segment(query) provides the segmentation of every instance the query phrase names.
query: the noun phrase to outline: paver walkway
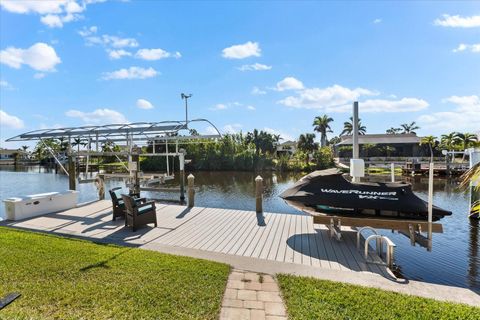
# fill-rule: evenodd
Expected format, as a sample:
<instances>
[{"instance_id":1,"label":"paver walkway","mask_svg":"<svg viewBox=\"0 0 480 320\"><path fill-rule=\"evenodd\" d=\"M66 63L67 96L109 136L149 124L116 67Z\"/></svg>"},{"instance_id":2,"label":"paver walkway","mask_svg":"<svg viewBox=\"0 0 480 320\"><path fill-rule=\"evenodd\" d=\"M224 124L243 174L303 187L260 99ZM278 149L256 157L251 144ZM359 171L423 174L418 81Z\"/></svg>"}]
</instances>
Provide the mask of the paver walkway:
<instances>
[{"instance_id":1,"label":"paver walkway","mask_svg":"<svg viewBox=\"0 0 480 320\"><path fill-rule=\"evenodd\" d=\"M270 275L234 269L229 277L222 305L220 320L287 320L286 310L281 297L279 288L274 278Z\"/></svg>"}]
</instances>

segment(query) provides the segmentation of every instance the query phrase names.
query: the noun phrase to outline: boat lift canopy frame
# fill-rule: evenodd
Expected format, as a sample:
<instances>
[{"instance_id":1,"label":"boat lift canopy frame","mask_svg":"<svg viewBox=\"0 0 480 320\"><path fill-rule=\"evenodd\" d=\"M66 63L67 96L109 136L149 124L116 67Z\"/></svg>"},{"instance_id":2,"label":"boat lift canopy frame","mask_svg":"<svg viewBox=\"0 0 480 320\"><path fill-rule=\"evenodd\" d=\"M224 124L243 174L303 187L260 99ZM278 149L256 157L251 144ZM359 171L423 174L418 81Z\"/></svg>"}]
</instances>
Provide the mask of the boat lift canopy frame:
<instances>
[{"instance_id":1,"label":"boat lift canopy frame","mask_svg":"<svg viewBox=\"0 0 480 320\"><path fill-rule=\"evenodd\" d=\"M183 172L185 152L179 148L179 140L183 144L205 140L221 138L221 133L213 123L206 119L193 119L189 121L186 117L185 121L173 121L143 122L120 124L111 124L96 126L88 126L45 129L27 132L8 139L5 141L41 141L70 178L70 189L75 189L75 165L73 165L73 157L86 156L87 160L87 172L89 156L114 156L120 160L119 156L127 156L130 163L135 155L138 160L138 155L147 156L167 156L167 175L169 175L169 169L168 156L178 156L180 160L181 184L181 200L183 197ZM67 145L67 153L69 160L69 173L64 168L44 141L48 139L66 139ZM215 130L217 134L203 135L192 135L189 127L191 123L207 124ZM116 143L124 143L122 151L105 150L100 149L101 143ZM75 151L72 147L72 140L79 139L87 143L87 150ZM139 178L137 165L135 170L129 169L131 175L135 177L135 185L139 185ZM153 145L153 153L142 153L141 146ZM155 152L156 143L163 145L164 144L166 148L165 152L159 153ZM175 142L175 152L170 152L168 148L169 141ZM187 131L186 135L180 135L179 131ZM93 151L91 147L92 143L96 145Z\"/></svg>"},{"instance_id":2,"label":"boat lift canopy frame","mask_svg":"<svg viewBox=\"0 0 480 320\"><path fill-rule=\"evenodd\" d=\"M187 121L171 121L149 122L142 122L122 124L111 124L96 126L88 126L44 129L27 132L13 137L6 140L7 142L16 141L32 141L50 139L68 139L69 145L72 139L79 139L86 140L90 143L96 143L96 152L99 152L99 144L105 142L125 142L127 146L133 146L133 142L140 144L145 144L157 140L165 141L170 140L176 141L185 140L211 139L220 138L221 134L214 124L206 119L194 119ZM193 123L205 123L214 128L217 133L212 135L177 135L182 130L189 130L188 124ZM69 147L69 153L75 153Z\"/></svg>"}]
</instances>

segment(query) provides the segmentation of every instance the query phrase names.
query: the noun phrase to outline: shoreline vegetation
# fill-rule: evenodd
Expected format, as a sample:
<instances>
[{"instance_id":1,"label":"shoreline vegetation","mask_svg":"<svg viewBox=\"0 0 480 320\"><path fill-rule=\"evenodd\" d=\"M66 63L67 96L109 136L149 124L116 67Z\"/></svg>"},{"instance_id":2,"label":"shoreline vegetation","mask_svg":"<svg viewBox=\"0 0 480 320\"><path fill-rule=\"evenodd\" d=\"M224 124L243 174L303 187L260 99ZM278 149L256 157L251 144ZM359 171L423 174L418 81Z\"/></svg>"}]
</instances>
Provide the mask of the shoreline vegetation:
<instances>
[{"instance_id":1,"label":"shoreline vegetation","mask_svg":"<svg viewBox=\"0 0 480 320\"><path fill-rule=\"evenodd\" d=\"M300 135L296 141L288 141L289 145L282 145L283 138L278 134L255 129L250 132L228 133L215 140L196 140L197 143L179 143L179 148L183 148L186 152L186 159L191 160L186 165L186 169L192 171L261 171L268 170L302 172L308 172L334 167L334 156L351 156L353 146L345 146L335 147L343 135L351 135L353 131L353 118L343 123L343 129L339 135L328 139L327 134L332 133L331 124L334 120L326 115L315 117L312 124L314 133L305 133ZM420 144L421 154L426 157L440 157L445 158L445 162L453 163L460 160L453 155L443 155L441 150L456 151L462 151L468 148L480 146L480 142L476 134L452 132L441 135L440 139L431 135L423 137ZM46 146L55 152L65 154L69 143L64 139L47 139L42 143L38 143L30 154L35 159L44 163L51 160ZM367 157L390 157L396 154L395 147L389 145L361 144L360 153ZM167 171L166 156L144 157L140 156L140 167L142 171L149 172ZM116 172L123 171L124 165L114 156L107 156L100 158L92 158L91 163L103 166ZM393 127L386 130L386 134L396 135L407 134L416 134L416 130L420 129L415 122L403 124L398 128ZM147 146L142 146L142 153L166 153L165 140L159 137L154 144L151 140ZM78 138L72 141L72 150L78 151L87 149L88 142ZM121 151L124 147L108 141L102 144L102 151ZM367 129L359 118L358 122L359 134L363 135L367 133ZM178 167L178 158L171 156L169 160L170 168ZM175 152L175 146L171 143L168 147L168 152ZM198 132L191 128L189 134L193 136L199 136ZM21 151L27 152L28 146L23 146ZM319 143L315 141L317 137L315 133L319 135Z\"/></svg>"}]
</instances>

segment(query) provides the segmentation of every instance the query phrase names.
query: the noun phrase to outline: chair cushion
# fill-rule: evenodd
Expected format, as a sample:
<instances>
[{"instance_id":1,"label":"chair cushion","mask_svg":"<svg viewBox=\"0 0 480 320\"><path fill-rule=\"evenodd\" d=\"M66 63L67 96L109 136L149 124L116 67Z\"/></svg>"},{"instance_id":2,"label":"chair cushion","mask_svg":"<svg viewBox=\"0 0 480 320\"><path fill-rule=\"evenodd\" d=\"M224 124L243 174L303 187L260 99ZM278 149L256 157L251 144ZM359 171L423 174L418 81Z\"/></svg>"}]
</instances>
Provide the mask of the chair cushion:
<instances>
[{"instance_id":1,"label":"chair cushion","mask_svg":"<svg viewBox=\"0 0 480 320\"><path fill-rule=\"evenodd\" d=\"M138 209L138 215L140 215L150 211L152 211L152 207L151 205L149 206L142 207Z\"/></svg>"},{"instance_id":2,"label":"chair cushion","mask_svg":"<svg viewBox=\"0 0 480 320\"><path fill-rule=\"evenodd\" d=\"M122 198L122 189L117 189L119 190L115 190L114 192L118 200L119 198L120 202Z\"/></svg>"}]
</instances>

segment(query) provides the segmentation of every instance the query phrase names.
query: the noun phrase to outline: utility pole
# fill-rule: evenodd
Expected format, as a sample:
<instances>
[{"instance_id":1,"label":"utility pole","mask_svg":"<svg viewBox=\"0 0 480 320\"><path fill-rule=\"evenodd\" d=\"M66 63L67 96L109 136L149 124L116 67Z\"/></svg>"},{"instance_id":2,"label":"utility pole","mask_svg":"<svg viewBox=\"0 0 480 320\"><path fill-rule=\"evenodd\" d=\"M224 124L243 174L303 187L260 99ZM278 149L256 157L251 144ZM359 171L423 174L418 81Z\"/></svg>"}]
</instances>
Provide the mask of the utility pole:
<instances>
[{"instance_id":1,"label":"utility pole","mask_svg":"<svg viewBox=\"0 0 480 320\"><path fill-rule=\"evenodd\" d=\"M185 123L187 127L188 125L188 99L192 97L192 94L187 94L181 93L181 96L182 100L185 100L185 115L186 119Z\"/></svg>"}]
</instances>

